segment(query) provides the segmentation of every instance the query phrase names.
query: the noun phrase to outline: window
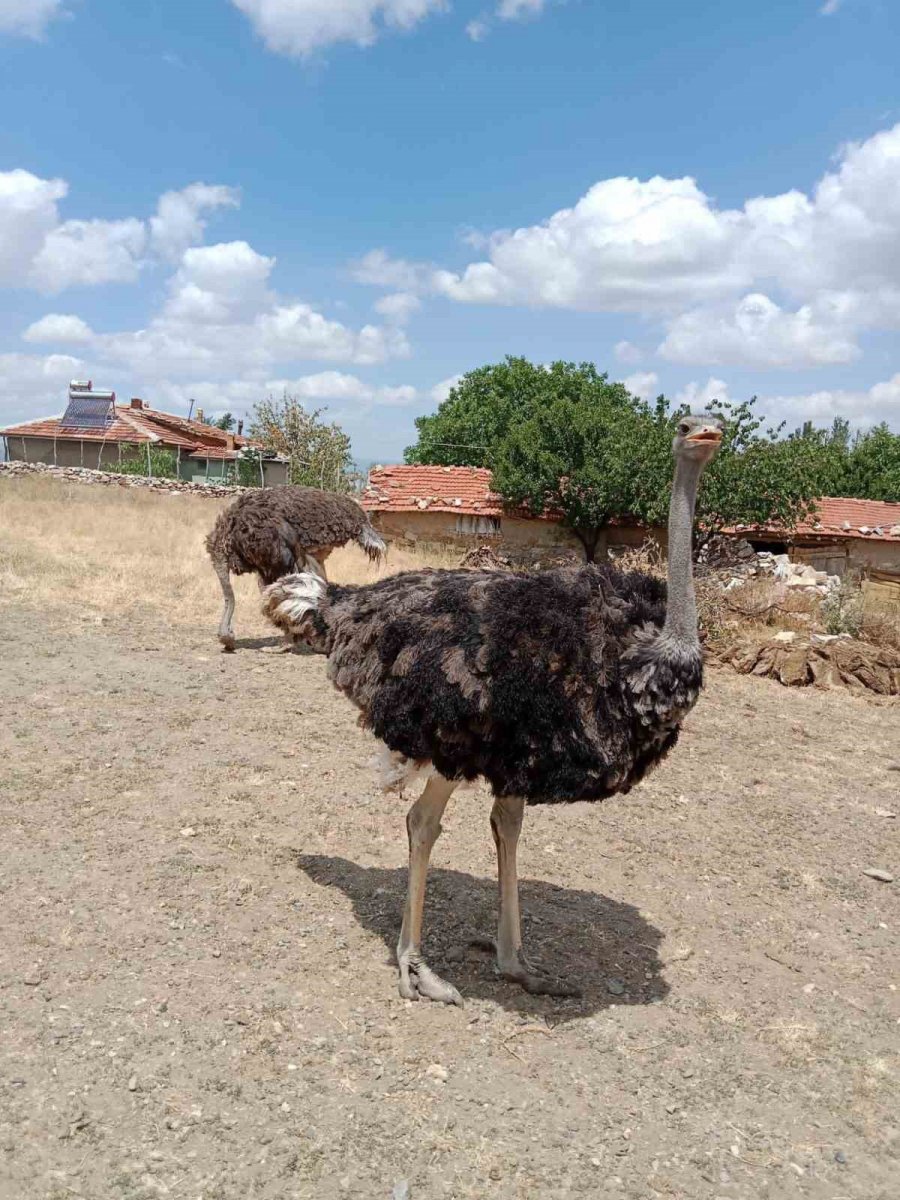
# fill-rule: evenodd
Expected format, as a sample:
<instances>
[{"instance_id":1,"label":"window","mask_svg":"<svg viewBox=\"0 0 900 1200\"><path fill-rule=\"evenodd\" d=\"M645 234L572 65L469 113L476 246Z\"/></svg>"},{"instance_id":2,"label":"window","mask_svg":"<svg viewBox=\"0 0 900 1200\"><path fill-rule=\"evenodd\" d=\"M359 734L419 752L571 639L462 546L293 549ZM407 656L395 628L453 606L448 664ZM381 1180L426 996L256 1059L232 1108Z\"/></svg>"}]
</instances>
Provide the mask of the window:
<instances>
[{"instance_id":1,"label":"window","mask_svg":"<svg viewBox=\"0 0 900 1200\"><path fill-rule=\"evenodd\" d=\"M501 533L501 518L459 514L456 519L455 533L461 536L499 537Z\"/></svg>"}]
</instances>

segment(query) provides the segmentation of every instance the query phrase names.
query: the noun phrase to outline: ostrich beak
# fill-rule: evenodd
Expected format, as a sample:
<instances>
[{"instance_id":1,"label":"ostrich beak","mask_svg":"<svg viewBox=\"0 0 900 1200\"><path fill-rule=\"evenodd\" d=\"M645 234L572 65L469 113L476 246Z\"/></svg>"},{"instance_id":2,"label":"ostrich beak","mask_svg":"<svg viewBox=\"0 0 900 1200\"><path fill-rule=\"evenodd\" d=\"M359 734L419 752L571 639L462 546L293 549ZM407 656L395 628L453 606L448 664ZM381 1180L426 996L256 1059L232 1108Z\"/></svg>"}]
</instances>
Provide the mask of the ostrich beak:
<instances>
[{"instance_id":1,"label":"ostrich beak","mask_svg":"<svg viewBox=\"0 0 900 1200\"><path fill-rule=\"evenodd\" d=\"M685 440L692 443L705 443L720 444L722 440L722 431L714 428L709 428L700 430L688 436Z\"/></svg>"}]
</instances>

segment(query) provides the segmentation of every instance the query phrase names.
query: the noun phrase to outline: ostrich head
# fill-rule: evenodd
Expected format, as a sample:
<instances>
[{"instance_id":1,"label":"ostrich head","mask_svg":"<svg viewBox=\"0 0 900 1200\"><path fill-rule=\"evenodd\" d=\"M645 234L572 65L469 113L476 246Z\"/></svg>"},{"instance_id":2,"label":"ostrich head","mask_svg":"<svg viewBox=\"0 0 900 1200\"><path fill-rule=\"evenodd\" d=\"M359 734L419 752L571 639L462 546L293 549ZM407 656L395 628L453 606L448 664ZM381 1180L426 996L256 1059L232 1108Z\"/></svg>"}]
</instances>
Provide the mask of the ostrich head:
<instances>
[{"instance_id":1,"label":"ostrich head","mask_svg":"<svg viewBox=\"0 0 900 1200\"><path fill-rule=\"evenodd\" d=\"M718 418L708 414L695 415L687 414L679 421L673 443L673 452L676 459L697 464L702 469L715 457L722 443L723 431L723 422Z\"/></svg>"}]
</instances>

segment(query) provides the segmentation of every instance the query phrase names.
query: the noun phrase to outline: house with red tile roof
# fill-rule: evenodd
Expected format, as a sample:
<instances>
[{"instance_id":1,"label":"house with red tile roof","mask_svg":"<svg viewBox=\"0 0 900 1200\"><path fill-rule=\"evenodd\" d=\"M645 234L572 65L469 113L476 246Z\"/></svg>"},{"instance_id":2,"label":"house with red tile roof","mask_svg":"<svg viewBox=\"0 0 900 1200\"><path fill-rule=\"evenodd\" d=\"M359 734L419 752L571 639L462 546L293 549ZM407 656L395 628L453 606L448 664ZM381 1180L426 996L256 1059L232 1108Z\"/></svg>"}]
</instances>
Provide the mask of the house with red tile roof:
<instances>
[{"instance_id":1,"label":"house with red tile roof","mask_svg":"<svg viewBox=\"0 0 900 1200\"><path fill-rule=\"evenodd\" d=\"M574 533L560 522L558 514L546 514L536 518L522 508L509 507L491 488L491 472L484 468L398 465L372 468L360 502L373 519L373 524L391 540L404 544L431 543L467 547L473 544L499 544L508 552L526 558L529 550L552 559L557 554L583 558L583 548ZM606 540L597 545L599 558L609 546L640 545L647 533L637 527L616 527L606 531Z\"/></svg>"},{"instance_id":2,"label":"house with red tile roof","mask_svg":"<svg viewBox=\"0 0 900 1200\"><path fill-rule=\"evenodd\" d=\"M405 543L430 542L461 545L493 541L512 553L524 547L581 550L577 539L552 515L534 519L521 510L510 510L492 489L490 470L470 467L415 466L373 467L361 501L376 525L391 539ZM792 558L837 575L857 570L872 577L900 577L900 504L827 497L818 500L815 514L792 530L775 527L736 527L725 532L745 538L758 548L790 553ZM598 546L598 559L606 551L641 544L649 534L664 543L664 530L649 530L636 524L614 523L605 532L605 542Z\"/></svg>"},{"instance_id":3,"label":"house with red tile roof","mask_svg":"<svg viewBox=\"0 0 900 1200\"><path fill-rule=\"evenodd\" d=\"M32 420L0 429L5 445L7 459L68 467L103 469L118 466L124 454L160 449L174 452L180 478L195 481L221 479L245 448L263 450L260 444L238 433L231 433L205 423L155 409L138 397L126 405L117 404L115 392L94 389L90 381L70 384L68 406L62 415ZM268 486L287 482L287 460L263 451L261 482Z\"/></svg>"}]
</instances>

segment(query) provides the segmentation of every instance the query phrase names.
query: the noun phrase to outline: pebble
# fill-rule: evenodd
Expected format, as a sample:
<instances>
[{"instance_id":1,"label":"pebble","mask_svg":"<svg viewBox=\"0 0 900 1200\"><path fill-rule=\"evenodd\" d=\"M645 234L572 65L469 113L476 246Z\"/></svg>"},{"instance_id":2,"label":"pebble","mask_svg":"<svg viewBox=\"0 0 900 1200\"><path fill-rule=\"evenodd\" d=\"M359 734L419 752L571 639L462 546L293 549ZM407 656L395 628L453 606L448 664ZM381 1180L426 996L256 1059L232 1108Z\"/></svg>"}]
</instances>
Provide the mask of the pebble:
<instances>
[{"instance_id":1,"label":"pebble","mask_svg":"<svg viewBox=\"0 0 900 1200\"><path fill-rule=\"evenodd\" d=\"M876 807L874 811L877 816L890 819L896 819L896 813L892 810Z\"/></svg>"},{"instance_id":2,"label":"pebble","mask_svg":"<svg viewBox=\"0 0 900 1200\"><path fill-rule=\"evenodd\" d=\"M190 826L186 826L180 830L180 835L185 838L188 838L196 836L197 832L196 828Z\"/></svg>"},{"instance_id":3,"label":"pebble","mask_svg":"<svg viewBox=\"0 0 900 1200\"><path fill-rule=\"evenodd\" d=\"M33 968L26 973L23 977L23 982L26 986L33 987L39 986L42 982L42 976L40 972L37 968Z\"/></svg>"},{"instance_id":4,"label":"pebble","mask_svg":"<svg viewBox=\"0 0 900 1200\"><path fill-rule=\"evenodd\" d=\"M834 1152L834 1161L840 1165L844 1165L848 1162L845 1153L839 1149Z\"/></svg>"},{"instance_id":5,"label":"pebble","mask_svg":"<svg viewBox=\"0 0 900 1200\"><path fill-rule=\"evenodd\" d=\"M886 870L878 868L868 868L863 871L864 875L873 879L887 883L894 883L894 875Z\"/></svg>"},{"instance_id":6,"label":"pebble","mask_svg":"<svg viewBox=\"0 0 900 1200\"><path fill-rule=\"evenodd\" d=\"M607 990L610 994L619 996L624 994L626 990L624 982L617 978L610 978L607 982Z\"/></svg>"},{"instance_id":7,"label":"pebble","mask_svg":"<svg viewBox=\"0 0 900 1200\"><path fill-rule=\"evenodd\" d=\"M410 1196L410 1190L408 1180L401 1180L396 1183L392 1191L392 1200L409 1200Z\"/></svg>"},{"instance_id":8,"label":"pebble","mask_svg":"<svg viewBox=\"0 0 900 1200\"><path fill-rule=\"evenodd\" d=\"M134 1092L137 1090L138 1084L137 1075L132 1075L129 1079L127 1085L129 1091Z\"/></svg>"},{"instance_id":9,"label":"pebble","mask_svg":"<svg viewBox=\"0 0 900 1200\"><path fill-rule=\"evenodd\" d=\"M449 1076L446 1068L437 1063L432 1063L426 1069L426 1075L441 1082L446 1082Z\"/></svg>"}]
</instances>

